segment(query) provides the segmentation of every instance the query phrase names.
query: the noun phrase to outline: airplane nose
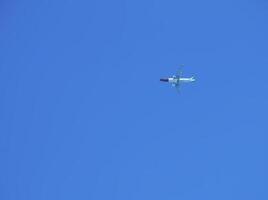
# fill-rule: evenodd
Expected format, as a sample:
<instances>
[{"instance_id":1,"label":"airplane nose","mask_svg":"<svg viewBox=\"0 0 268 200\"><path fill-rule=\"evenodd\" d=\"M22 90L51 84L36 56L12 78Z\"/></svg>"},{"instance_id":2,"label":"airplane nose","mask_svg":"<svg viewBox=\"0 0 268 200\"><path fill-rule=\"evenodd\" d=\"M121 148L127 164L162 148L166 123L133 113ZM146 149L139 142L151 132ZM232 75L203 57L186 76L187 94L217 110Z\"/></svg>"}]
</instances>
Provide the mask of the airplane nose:
<instances>
[{"instance_id":1,"label":"airplane nose","mask_svg":"<svg viewBox=\"0 0 268 200\"><path fill-rule=\"evenodd\" d=\"M168 79L166 78L161 78L160 81L164 82L168 82Z\"/></svg>"}]
</instances>

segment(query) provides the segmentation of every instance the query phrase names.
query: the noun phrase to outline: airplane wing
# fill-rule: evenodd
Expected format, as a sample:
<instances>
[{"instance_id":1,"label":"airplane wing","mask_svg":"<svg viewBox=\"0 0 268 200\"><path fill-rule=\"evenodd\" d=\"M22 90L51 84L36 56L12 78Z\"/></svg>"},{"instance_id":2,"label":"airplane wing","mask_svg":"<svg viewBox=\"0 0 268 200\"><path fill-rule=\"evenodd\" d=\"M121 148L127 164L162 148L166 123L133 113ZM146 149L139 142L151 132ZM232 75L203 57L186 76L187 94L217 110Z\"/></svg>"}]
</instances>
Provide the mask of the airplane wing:
<instances>
[{"instance_id":1,"label":"airplane wing","mask_svg":"<svg viewBox=\"0 0 268 200\"><path fill-rule=\"evenodd\" d=\"M181 76L182 78L182 69L184 66L184 64L181 64L178 71L177 72L176 77L178 80L175 86L176 89L179 94L180 92L180 81L179 80Z\"/></svg>"},{"instance_id":2,"label":"airplane wing","mask_svg":"<svg viewBox=\"0 0 268 200\"><path fill-rule=\"evenodd\" d=\"M178 93L180 93L180 86L178 82L175 87Z\"/></svg>"},{"instance_id":3,"label":"airplane wing","mask_svg":"<svg viewBox=\"0 0 268 200\"><path fill-rule=\"evenodd\" d=\"M184 64L181 64L178 71L177 72L176 77L179 78L182 76L182 69L184 66Z\"/></svg>"}]
</instances>

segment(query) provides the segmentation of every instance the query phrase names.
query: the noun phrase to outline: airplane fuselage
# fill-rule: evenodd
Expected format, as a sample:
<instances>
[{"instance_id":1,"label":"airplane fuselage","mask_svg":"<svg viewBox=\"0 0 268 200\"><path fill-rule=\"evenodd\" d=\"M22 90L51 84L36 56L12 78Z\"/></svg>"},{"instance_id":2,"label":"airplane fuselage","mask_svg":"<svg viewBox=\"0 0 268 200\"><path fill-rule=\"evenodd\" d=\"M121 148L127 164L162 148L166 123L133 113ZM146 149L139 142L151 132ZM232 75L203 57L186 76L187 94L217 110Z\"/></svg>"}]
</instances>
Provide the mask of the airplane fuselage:
<instances>
[{"instance_id":1,"label":"airplane fuselage","mask_svg":"<svg viewBox=\"0 0 268 200\"><path fill-rule=\"evenodd\" d=\"M192 78L179 78L179 82L183 82L187 83L190 82L194 82L195 81L194 77L190 77Z\"/></svg>"},{"instance_id":2,"label":"airplane fuselage","mask_svg":"<svg viewBox=\"0 0 268 200\"><path fill-rule=\"evenodd\" d=\"M183 78L170 77L172 78L164 78L159 80L163 82L168 82L172 84L185 83L193 82L195 81L194 77L186 78L181 77Z\"/></svg>"}]
</instances>

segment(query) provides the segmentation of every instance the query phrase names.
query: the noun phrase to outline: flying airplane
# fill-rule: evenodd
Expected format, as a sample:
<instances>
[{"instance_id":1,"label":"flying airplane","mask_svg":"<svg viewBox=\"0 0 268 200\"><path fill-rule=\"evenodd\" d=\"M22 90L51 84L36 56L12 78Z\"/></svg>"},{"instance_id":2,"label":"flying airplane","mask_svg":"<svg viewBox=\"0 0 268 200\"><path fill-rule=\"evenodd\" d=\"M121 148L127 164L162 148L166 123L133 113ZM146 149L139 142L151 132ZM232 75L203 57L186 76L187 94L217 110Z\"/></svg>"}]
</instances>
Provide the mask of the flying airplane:
<instances>
[{"instance_id":1,"label":"flying airplane","mask_svg":"<svg viewBox=\"0 0 268 200\"><path fill-rule=\"evenodd\" d=\"M170 84L174 87L176 87L177 91L179 91L179 87L181 83L190 83L195 81L195 78L193 77L182 77L182 72L180 69L175 76L174 74L172 77L166 78L161 78L160 81L165 82L172 83Z\"/></svg>"}]
</instances>

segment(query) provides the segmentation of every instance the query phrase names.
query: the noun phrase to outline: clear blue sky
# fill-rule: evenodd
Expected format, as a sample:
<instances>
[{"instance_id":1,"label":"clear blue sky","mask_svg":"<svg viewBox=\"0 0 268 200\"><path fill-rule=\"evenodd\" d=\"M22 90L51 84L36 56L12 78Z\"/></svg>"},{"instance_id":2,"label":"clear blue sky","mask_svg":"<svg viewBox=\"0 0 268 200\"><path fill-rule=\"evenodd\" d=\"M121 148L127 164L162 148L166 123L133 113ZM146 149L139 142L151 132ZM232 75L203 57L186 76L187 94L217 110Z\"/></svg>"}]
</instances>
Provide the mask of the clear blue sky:
<instances>
[{"instance_id":1,"label":"clear blue sky","mask_svg":"<svg viewBox=\"0 0 268 200\"><path fill-rule=\"evenodd\" d=\"M268 3L263 0L227 0L223 1L203 0L162 1L158 0L117 0L113 1L103 0L11 1L3 0L0 7L0 45L0 153L1 157L0 174L0 200L7 200L105 200L109 199L118 200L164 200L233 200L268 200L268 172L268 136L268 82L267 78L268 70ZM195 75L197 83L182 86L179 96L169 85L159 82L159 78L174 74L181 63L185 64L184 75Z\"/></svg>"}]
</instances>

